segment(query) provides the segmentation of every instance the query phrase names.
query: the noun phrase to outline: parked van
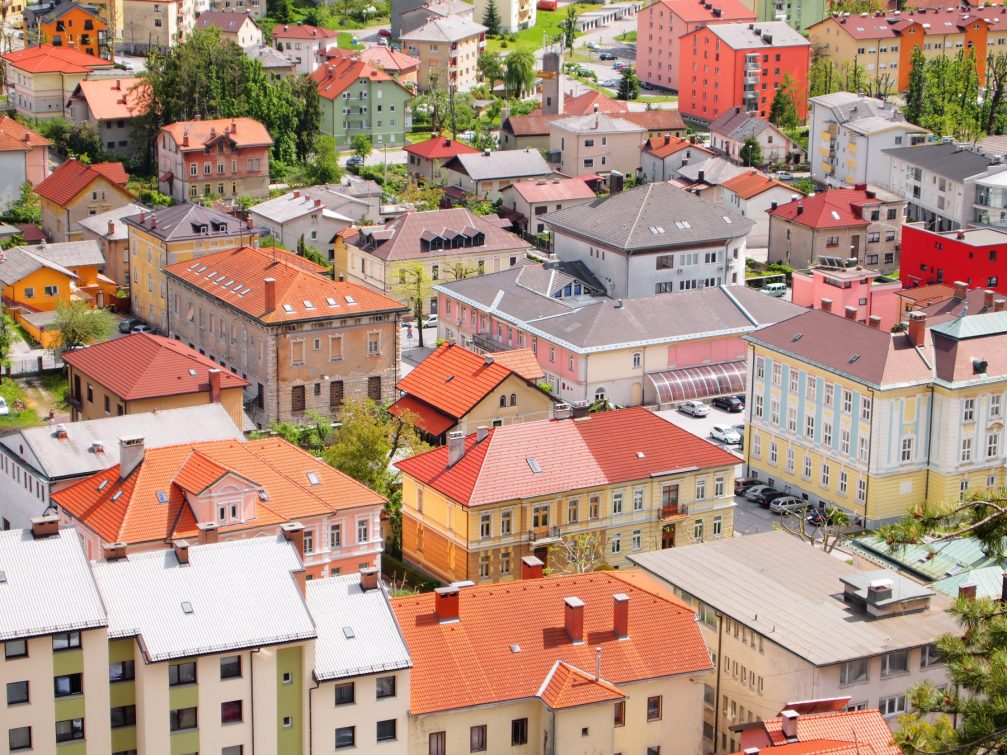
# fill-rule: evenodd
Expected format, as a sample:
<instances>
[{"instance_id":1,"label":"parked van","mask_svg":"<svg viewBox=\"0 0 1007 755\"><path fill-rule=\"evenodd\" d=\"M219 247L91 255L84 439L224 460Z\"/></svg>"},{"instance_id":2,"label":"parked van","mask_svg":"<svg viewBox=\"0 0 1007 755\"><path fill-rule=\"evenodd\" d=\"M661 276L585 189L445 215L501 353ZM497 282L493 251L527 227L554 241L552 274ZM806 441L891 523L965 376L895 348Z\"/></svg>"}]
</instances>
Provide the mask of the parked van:
<instances>
[{"instance_id":1,"label":"parked van","mask_svg":"<svg viewBox=\"0 0 1007 755\"><path fill-rule=\"evenodd\" d=\"M787 291L787 287L785 283L771 283L762 287L761 292L773 297L783 297Z\"/></svg>"}]
</instances>

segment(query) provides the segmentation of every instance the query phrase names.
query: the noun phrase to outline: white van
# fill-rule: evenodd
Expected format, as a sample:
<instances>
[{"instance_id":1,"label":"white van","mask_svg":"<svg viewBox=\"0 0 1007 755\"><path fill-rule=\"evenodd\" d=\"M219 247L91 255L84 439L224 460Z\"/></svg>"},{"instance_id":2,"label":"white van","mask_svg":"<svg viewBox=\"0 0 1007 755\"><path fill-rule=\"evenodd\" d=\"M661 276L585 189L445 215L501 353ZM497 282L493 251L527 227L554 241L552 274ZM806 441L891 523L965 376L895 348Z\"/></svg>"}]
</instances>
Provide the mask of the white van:
<instances>
[{"instance_id":1,"label":"white van","mask_svg":"<svg viewBox=\"0 0 1007 755\"><path fill-rule=\"evenodd\" d=\"M762 293L774 297L783 297L787 291L787 287L785 283L770 283L761 288Z\"/></svg>"}]
</instances>

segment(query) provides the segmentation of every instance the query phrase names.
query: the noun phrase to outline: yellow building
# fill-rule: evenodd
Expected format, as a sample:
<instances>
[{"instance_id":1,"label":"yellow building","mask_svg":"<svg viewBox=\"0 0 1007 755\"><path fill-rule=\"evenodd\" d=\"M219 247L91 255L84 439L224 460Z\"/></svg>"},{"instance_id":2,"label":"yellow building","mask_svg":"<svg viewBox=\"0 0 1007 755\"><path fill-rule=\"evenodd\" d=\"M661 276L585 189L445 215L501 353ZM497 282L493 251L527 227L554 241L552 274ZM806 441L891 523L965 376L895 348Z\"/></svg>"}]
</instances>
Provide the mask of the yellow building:
<instances>
[{"instance_id":1,"label":"yellow building","mask_svg":"<svg viewBox=\"0 0 1007 755\"><path fill-rule=\"evenodd\" d=\"M191 0L122 0L121 40L124 47L134 54L142 54L154 49L167 50L188 38L195 26L195 3Z\"/></svg>"},{"instance_id":2,"label":"yellow building","mask_svg":"<svg viewBox=\"0 0 1007 755\"><path fill-rule=\"evenodd\" d=\"M461 432L448 433L448 445L397 463L403 475L403 550L406 560L444 581L504 582L514 580L521 557L532 554L557 571L583 571L603 562L616 567L628 565L628 554L733 536L733 474L739 458L641 408L597 413L573 418L569 405L557 405L556 419L484 428L467 437Z\"/></svg>"},{"instance_id":3,"label":"yellow building","mask_svg":"<svg viewBox=\"0 0 1007 755\"><path fill-rule=\"evenodd\" d=\"M486 27L460 15L450 15L445 17L437 16L431 17L422 25L402 35L401 39L405 52L419 60L418 83L421 89L441 88L445 90L450 87L462 92L467 91L478 83L481 77L477 64L479 56L485 49L486 43L485 39Z\"/></svg>"},{"instance_id":4,"label":"yellow building","mask_svg":"<svg viewBox=\"0 0 1007 755\"><path fill-rule=\"evenodd\" d=\"M1007 313L992 310L937 323L928 329L927 312L910 313L908 332L894 334L816 309L745 337L750 345L750 421L746 427L746 461L751 473L777 489L803 497L813 505L835 506L862 520L868 529L900 518L918 504L953 501L971 487L1004 485L1003 407L1007 388L1007 369L993 357L1007 344Z\"/></svg>"},{"instance_id":5,"label":"yellow building","mask_svg":"<svg viewBox=\"0 0 1007 755\"><path fill-rule=\"evenodd\" d=\"M7 53L1 56L5 66L9 105L26 117L42 119L57 117L67 117L67 104L77 86L94 72L108 70L114 67L112 62L71 48L42 44Z\"/></svg>"},{"instance_id":6,"label":"yellow building","mask_svg":"<svg viewBox=\"0 0 1007 755\"><path fill-rule=\"evenodd\" d=\"M125 187L129 178L121 162L96 163L89 165L71 159L64 163L34 189L40 200L43 231L49 240L58 242L78 240L83 237L78 221L124 206L136 199Z\"/></svg>"},{"instance_id":7,"label":"yellow building","mask_svg":"<svg viewBox=\"0 0 1007 755\"><path fill-rule=\"evenodd\" d=\"M249 224L219 211L197 205L182 204L123 219L128 228L129 265L131 273L130 291L132 312L163 332L168 332L167 306L166 302L167 286L163 268L172 264L199 258L208 254L257 243L258 231L250 228Z\"/></svg>"}]
</instances>

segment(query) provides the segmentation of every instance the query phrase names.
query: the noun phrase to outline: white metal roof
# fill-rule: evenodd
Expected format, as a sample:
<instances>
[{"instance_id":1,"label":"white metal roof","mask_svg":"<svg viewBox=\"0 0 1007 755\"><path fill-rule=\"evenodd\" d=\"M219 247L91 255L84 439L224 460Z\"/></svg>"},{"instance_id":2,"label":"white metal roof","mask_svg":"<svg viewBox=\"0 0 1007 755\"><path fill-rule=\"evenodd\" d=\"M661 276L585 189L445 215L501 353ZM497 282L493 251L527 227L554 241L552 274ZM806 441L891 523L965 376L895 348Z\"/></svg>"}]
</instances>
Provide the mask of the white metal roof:
<instances>
[{"instance_id":1,"label":"white metal roof","mask_svg":"<svg viewBox=\"0 0 1007 755\"><path fill-rule=\"evenodd\" d=\"M36 540L29 528L0 531L0 623L0 641L106 626L105 612L77 534L73 529L60 529L58 535Z\"/></svg>"},{"instance_id":2,"label":"white metal roof","mask_svg":"<svg viewBox=\"0 0 1007 755\"><path fill-rule=\"evenodd\" d=\"M361 591L359 574L355 574L312 581L307 584L307 602L318 629L318 635L315 647L315 675L320 680L339 678L397 670L412 666L410 656L383 588Z\"/></svg>"},{"instance_id":3,"label":"white metal roof","mask_svg":"<svg viewBox=\"0 0 1007 755\"><path fill-rule=\"evenodd\" d=\"M93 562L93 572L108 612L109 638L136 637L149 663L309 639L317 633L292 572L302 567L293 546L280 535L189 547L189 565L180 565L172 549L132 555L123 560Z\"/></svg>"}]
</instances>

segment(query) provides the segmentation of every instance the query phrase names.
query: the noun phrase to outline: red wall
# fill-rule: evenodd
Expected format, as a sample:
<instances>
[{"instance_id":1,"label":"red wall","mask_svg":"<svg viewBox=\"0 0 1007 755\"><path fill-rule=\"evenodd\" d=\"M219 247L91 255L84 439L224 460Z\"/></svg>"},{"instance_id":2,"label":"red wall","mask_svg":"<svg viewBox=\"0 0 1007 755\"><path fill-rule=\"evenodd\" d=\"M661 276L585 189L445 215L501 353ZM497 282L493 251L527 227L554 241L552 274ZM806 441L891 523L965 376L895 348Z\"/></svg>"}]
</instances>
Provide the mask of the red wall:
<instances>
[{"instance_id":1,"label":"red wall","mask_svg":"<svg viewBox=\"0 0 1007 755\"><path fill-rule=\"evenodd\" d=\"M947 235L930 232L907 224L902 230L902 247L900 261L900 277L903 287L908 288L939 282L952 285L957 281L967 282L970 288L989 288L1000 293L1007 293L1007 235L1004 244L980 246L968 244L958 240L954 232Z\"/></svg>"},{"instance_id":2,"label":"red wall","mask_svg":"<svg viewBox=\"0 0 1007 755\"><path fill-rule=\"evenodd\" d=\"M728 109L743 106L744 76L744 65L746 54L760 55L758 116L767 120L778 81L782 87L784 75L789 74L793 81L798 117L803 121L807 114L807 82L811 51L809 46L734 50L721 41L717 49L718 38L706 27L681 37L679 109L683 115L710 122Z\"/></svg>"}]
</instances>

